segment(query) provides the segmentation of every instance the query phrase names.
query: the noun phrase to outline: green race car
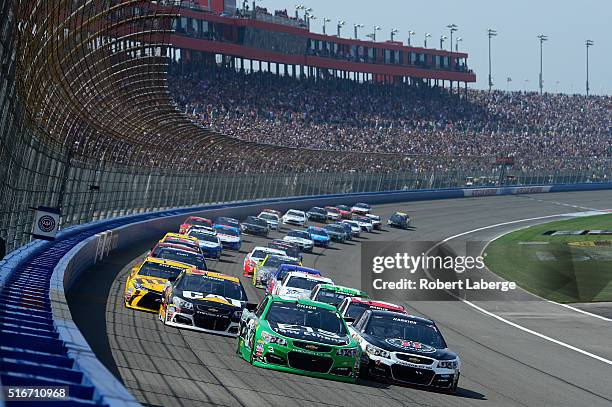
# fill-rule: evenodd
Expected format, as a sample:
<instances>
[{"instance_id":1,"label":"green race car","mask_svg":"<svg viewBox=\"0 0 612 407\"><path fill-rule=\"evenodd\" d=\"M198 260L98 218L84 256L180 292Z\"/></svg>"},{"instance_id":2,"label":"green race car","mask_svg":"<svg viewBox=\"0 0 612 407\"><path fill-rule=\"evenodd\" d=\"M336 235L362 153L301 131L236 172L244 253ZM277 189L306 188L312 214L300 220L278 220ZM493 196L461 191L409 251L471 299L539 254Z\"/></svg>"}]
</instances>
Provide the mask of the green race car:
<instances>
[{"instance_id":1,"label":"green race car","mask_svg":"<svg viewBox=\"0 0 612 407\"><path fill-rule=\"evenodd\" d=\"M355 383L358 376L361 351L356 340L351 337L344 321L333 306L303 298L297 299L289 299L277 296L266 296L254 312L244 310L240 321L237 351L238 355L255 366L316 377Z\"/></svg>"},{"instance_id":2,"label":"green race car","mask_svg":"<svg viewBox=\"0 0 612 407\"><path fill-rule=\"evenodd\" d=\"M365 292L357 289L331 284L319 284L311 291L310 300L321 302L338 307L343 300L347 297L354 297L369 298L369 295Z\"/></svg>"}]
</instances>

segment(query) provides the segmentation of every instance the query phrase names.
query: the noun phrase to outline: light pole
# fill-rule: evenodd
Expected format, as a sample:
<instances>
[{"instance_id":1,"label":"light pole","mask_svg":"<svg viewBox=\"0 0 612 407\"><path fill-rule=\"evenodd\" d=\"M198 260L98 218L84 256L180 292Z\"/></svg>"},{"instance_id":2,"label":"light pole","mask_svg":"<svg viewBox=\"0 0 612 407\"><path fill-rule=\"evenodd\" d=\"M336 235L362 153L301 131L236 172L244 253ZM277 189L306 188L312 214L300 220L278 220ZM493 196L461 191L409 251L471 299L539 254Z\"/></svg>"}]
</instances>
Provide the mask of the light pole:
<instances>
[{"instance_id":1,"label":"light pole","mask_svg":"<svg viewBox=\"0 0 612 407\"><path fill-rule=\"evenodd\" d=\"M443 46L444 40L448 39L447 38L447 36L443 35L440 38L440 49L443 50ZM452 45L451 47L451 52L452 50Z\"/></svg>"},{"instance_id":2,"label":"light pole","mask_svg":"<svg viewBox=\"0 0 612 407\"><path fill-rule=\"evenodd\" d=\"M415 31L409 30L408 33L408 46L411 46L411 36L417 33L413 32Z\"/></svg>"},{"instance_id":3,"label":"light pole","mask_svg":"<svg viewBox=\"0 0 612 407\"><path fill-rule=\"evenodd\" d=\"M427 48L427 38L431 37L431 34L430 33L426 33L424 37L424 48Z\"/></svg>"},{"instance_id":4,"label":"light pole","mask_svg":"<svg viewBox=\"0 0 612 407\"><path fill-rule=\"evenodd\" d=\"M369 35L370 39L371 37L374 43L376 40L376 31L378 31L382 29L378 26L374 26L373 29L373 33Z\"/></svg>"},{"instance_id":5,"label":"light pole","mask_svg":"<svg viewBox=\"0 0 612 407\"><path fill-rule=\"evenodd\" d=\"M322 27L324 36L326 33L326 24L327 22L331 22L331 19L327 18L323 18L322 23L323 21L322 25L323 23Z\"/></svg>"},{"instance_id":6,"label":"light pole","mask_svg":"<svg viewBox=\"0 0 612 407\"><path fill-rule=\"evenodd\" d=\"M543 34L541 34L536 37L539 39L540 43L540 65L539 84L540 94L544 93L543 92L543 43L548 40L547 36Z\"/></svg>"},{"instance_id":7,"label":"light pole","mask_svg":"<svg viewBox=\"0 0 612 407\"><path fill-rule=\"evenodd\" d=\"M307 28L310 29L310 13L312 10L312 8L306 8L304 13L304 17L306 24Z\"/></svg>"},{"instance_id":8,"label":"light pole","mask_svg":"<svg viewBox=\"0 0 612 407\"><path fill-rule=\"evenodd\" d=\"M391 30L390 35L390 39L392 43L394 40L394 36L400 31L396 28L395 28Z\"/></svg>"},{"instance_id":9,"label":"light pole","mask_svg":"<svg viewBox=\"0 0 612 407\"><path fill-rule=\"evenodd\" d=\"M450 24L446 26L449 30L450 34L450 42L449 47L450 52L452 52L453 38L453 33L457 31L458 31L458 26L455 24Z\"/></svg>"},{"instance_id":10,"label":"light pole","mask_svg":"<svg viewBox=\"0 0 612 407\"><path fill-rule=\"evenodd\" d=\"M341 28L347 23L343 20L339 20L337 26L337 37L340 38L341 36Z\"/></svg>"},{"instance_id":11,"label":"light pole","mask_svg":"<svg viewBox=\"0 0 612 407\"><path fill-rule=\"evenodd\" d=\"M489 72L488 79L489 91L491 91L493 85L492 81L491 68L491 38L495 36L497 36L497 31L490 28L487 30L488 42L488 54Z\"/></svg>"},{"instance_id":12,"label":"light pole","mask_svg":"<svg viewBox=\"0 0 612 407\"><path fill-rule=\"evenodd\" d=\"M586 46L586 94L588 97L590 89L589 84L589 48L594 45L594 41L590 40L586 40L585 44Z\"/></svg>"},{"instance_id":13,"label":"light pole","mask_svg":"<svg viewBox=\"0 0 612 407\"><path fill-rule=\"evenodd\" d=\"M462 42L463 41L462 37L457 37L455 43L455 52L459 52L459 42Z\"/></svg>"},{"instance_id":14,"label":"light pole","mask_svg":"<svg viewBox=\"0 0 612 407\"><path fill-rule=\"evenodd\" d=\"M305 8L305 6L300 4L295 6L295 18L298 19L299 19L299 10L304 10Z\"/></svg>"},{"instance_id":15,"label":"light pole","mask_svg":"<svg viewBox=\"0 0 612 407\"><path fill-rule=\"evenodd\" d=\"M310 22L311 20L315 20L318 18L314 15L309 15L308 24L308 30L310 30Z\"/></svg>"},{"instance_id":16,"label":"light pole","mask_svg":"<svg viewBox=\"0 0 612 407\"><path fill-rule=\"evenodd\" d=\"M358 28L362 28L365 26L362 24L354 24L354 38L357 39L358 39Z\"/></svg>"}]
</instances>

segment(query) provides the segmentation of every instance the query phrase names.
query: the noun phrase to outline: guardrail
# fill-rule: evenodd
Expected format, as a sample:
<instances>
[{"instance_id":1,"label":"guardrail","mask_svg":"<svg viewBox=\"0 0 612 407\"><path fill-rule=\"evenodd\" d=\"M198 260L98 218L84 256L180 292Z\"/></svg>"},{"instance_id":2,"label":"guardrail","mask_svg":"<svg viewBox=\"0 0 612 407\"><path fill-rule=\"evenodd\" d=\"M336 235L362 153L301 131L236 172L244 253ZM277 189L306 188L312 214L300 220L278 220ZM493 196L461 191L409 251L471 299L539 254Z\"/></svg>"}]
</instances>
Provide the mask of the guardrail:
<instances>
[{"instance_id":1,"label":"guardrail","mask_svg":"<svg viewBox=\"0 0 612 407\"><path fill-rule=\"evenodd\" d=\"M185 208L122 217L69 228L61 232L55 242L33 242L11 253L0 264L0 380L5 387L13 385L66 386L69 390L69 404L121 406L138 405L136 400L96 357L72 319L65 295L82 272L113 251L177 228L185 216L193 214L212 218L223 215L241 218L264 208L272 208L283 211L292 208L307 208L315 205L348 204L362 200L373 204L498 195L612 189L612 183L532 186L528 187L476 188L381 192L282 198Z\"/></svg>"}]
</instances>

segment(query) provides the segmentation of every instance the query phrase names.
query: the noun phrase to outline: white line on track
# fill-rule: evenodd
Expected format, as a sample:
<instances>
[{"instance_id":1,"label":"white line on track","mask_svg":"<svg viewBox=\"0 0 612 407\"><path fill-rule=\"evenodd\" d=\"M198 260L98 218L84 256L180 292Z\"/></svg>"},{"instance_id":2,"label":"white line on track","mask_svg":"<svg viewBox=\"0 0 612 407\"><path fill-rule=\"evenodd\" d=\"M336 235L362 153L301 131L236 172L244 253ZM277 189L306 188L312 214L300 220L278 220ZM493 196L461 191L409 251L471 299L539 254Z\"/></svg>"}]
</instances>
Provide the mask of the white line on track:
<instances>
[{"instance_id":1,"label":"white line on track","mask_svg":"<svg viewBox=\"0 0 612 407\"><path fill-rule=\"evenodd\" d=\"M569 344L537 332L506 319L482 308L467 300L459 298L452 293L449 293L465 304L477 310L506 324L525 332L546 340L561 346L597 360L612 366L612 360L607 359L584 350ZM460 233L446 238L436 244L426 251L426 255L437 247L451 240L477 232L498 227L537 220L549 219L549 218L573 216L584 216L585 213L581 214L572 213L568 214L564 214L550 215L523 219L505 222L478 228ZM612 321L607 318L584 311L575 308L567 305L558 303L549 300L545 300L550 303L562 306L571 309L580 313L599 318L608 321ZM427 269L424 269L427 275L432 278ZM595 212L602 213L605 211L599 211L595 210L590 213Z\"/></svg>"}]
</instances>

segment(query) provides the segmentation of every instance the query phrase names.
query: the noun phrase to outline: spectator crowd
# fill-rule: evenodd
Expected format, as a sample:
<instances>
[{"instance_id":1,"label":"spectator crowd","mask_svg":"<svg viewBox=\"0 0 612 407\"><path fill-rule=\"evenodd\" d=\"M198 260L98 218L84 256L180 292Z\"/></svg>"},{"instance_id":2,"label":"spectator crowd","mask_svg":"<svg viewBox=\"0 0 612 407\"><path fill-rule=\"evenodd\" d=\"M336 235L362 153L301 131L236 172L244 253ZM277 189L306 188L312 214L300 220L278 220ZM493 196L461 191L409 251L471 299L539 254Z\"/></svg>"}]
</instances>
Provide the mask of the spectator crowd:
<instances>
[{"instance_id":1,"label":"spectator crowd","mask_svg":"<svg viewBox=\"0 0 612 407\"><path fill-rule=\"evenodd\" d=\"M241 140L298 148L375 153L388 153L445 159L449 163L464 157L514 157L522 169L570 169L574 167L609 165L612 152L612 98L608 96L591 96L472 90L458 94L439 88L356 83L345 80L302 80L263 72L243 73L230 69L217 69L194 75L170 75L170 91L179 108L195 120L216 131Z\"/></svg>"}]
</instances>

